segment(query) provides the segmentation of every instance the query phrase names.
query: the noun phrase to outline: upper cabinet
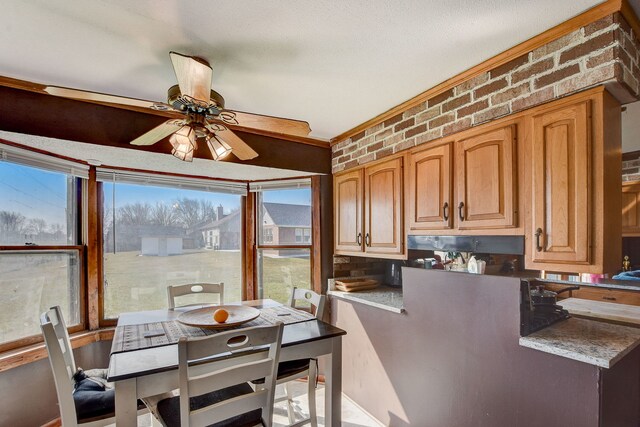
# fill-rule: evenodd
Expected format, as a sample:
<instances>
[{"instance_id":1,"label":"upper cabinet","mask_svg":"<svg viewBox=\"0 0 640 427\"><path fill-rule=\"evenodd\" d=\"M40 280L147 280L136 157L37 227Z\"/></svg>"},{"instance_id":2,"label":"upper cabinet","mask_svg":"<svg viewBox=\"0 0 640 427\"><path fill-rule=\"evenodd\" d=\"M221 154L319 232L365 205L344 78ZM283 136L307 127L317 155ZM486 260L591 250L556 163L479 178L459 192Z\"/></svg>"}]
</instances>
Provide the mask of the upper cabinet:
<instances>
[{"instance_id":1,"label":"upper cabinet","mask_svg":"<svg viewBox=\"0 0 640 427\"><path fill-rule=\"evenodd\" d=\"M621 205L620 104L603 88L597 88L534 109L527 117L526 163L528 182L526 193L527 214L525 261L525 268L555 272L574 272L595 274L614 273L621 268Z\"/></svg>"},{"instance_id":2,"label":"upper cabinet","mask_svg":"<svg viewBox=\"0 0 640 427\"><path fill-rule=\"evenodd\" d=\"M624 182L622 186L622 228L623 236L640 236L640 181L632 181L630 182Z\"/></svg>"},{"instance_id":3,"label":"upper cabinet","mask_svg":"<svg viewBox=\"0 0 640 427\"><path fill-rule=\"evenodd\" d=\"M501 124L465 132L456 139L427 148L413 150L409 155L408 194L408 234L463 234L471 230L486 234L487 229L504 234L517 225L518 212L517 181L517 125L513 122L504 122Z\"/></svg>"},{"instance_id":4,"label":"upper cabinet","mask_svg":"<svg viewBox=\"0 0 640 427\"><path fill-rule=\"evenodd\" d=\"M412 153L409 157L408 200L408 226L410 230L435 230L451 228L452 222L452 142Z\"/></svg>"},{"instance_id":5,"label":"upper cabinet","mask_svg":"<svg viewBox=\"0 0 640 427\"><path fill-rule=\"evenodd\" d=\"M533 117L532 141L532 222L533 236L531 250L534 262L546 262L589 263L589 245L590 212L589 195L591 188L589 177L590 117L590 100L586 100L559 109L541 113Z\"/></svg>"},{"instance_id":6,"label":"upper cabinet","mask_svg":"<svg viewBox=\"0 0 640 427\"><path fill-rule=\"evenodd\" d=\"M495 228L507 228L516 226L516 167L517 163L516 152L516 125L510 125L493 130L473 135L457 142L456 148L457 190L457 204L456 209L459 221L458 228L462 230L466 229Z\"/></svg>"},{"instance_id":7,"label":"upper cabinet","mask_svg":"<svg viewBox=\"0 0 640 427\"><path fill-rule=\"evenodd\" d=\"M335 201L334 205L335 211L334 215L335 227L335 247L336 251L360 251L363 243L362 224L363 186L363 170L358 170L334 177L334 197Z\"/></svg>"},{"instance_id":8,"label":"upper cabinet","mask_svg":"<svg viewBox=\"0 0 640 427\"><path fill-rule=\"evenodd\" d=\"M404 258L405 252L403 221L403 156L395 158L342 174L334 176L335 254L376 256L390 258Z\"/></svg>"}]
</instances>

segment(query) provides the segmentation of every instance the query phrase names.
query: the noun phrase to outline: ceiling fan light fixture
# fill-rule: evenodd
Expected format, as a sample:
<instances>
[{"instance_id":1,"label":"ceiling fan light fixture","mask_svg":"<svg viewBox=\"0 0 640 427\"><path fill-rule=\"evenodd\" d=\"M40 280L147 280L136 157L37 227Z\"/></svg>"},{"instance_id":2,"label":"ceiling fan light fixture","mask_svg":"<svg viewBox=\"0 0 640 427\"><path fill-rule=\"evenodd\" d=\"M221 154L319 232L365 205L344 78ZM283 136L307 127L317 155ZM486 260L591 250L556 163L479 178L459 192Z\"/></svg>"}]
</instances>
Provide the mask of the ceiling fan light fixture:
<instances>
[{"instance_id":1,"label":"ceiling fan light fixture","mask_svg":"<svg viewBox=\"0 0 640 427\"><path fill-rule=\"evenodd\" d=\"M196 133L194 128L186 124L173 134L170 136L169 141L173 148L172 155L183 161L191 162L193 159L193 153L197 148L196 137Z\"/></svg>"},{"instance_id":2,"label":"ceiling fan light fixture","mask_svg":"<svg viewBox=\"0 0 640 427\"><path fill-rule=\"evenodd\" d=\"M217 137L213 134L209 134L206 139L207 143L212 155L214 160L220 160L227 156L233 150L228 144Z\"/></svg>"}]
</instances>

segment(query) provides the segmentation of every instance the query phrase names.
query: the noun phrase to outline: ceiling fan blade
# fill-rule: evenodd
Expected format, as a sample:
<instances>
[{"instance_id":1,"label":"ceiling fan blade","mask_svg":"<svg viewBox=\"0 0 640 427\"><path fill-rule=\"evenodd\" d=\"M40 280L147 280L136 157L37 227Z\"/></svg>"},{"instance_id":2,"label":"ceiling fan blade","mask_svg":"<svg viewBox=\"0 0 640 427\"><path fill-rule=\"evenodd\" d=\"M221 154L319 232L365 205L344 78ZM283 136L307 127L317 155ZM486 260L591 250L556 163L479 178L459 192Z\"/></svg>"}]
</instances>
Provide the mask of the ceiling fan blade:
<instances>
[{"instance_id":1,"label":"ceiling fan blade","mask_svg":"<svg viewBox=\"0 0 640 427\"><path fill-rule=\"evenodd\" d=\"M54 86L48 86L43 90L51 95L68 98L103 103L124 105L143 108L147 108L161 111L166 110L175 110L170 105L161 103L137 99L106 94Z\"/></svg>"},{"instance_id":2,"label":"ceiling fan blade","mask_svg":"<svg viewBox=\"0 0 640 427\"><path fill-rule=\"evenodd\" d=\"M186 122L179 120L170 120L154 128L129 143L133 145L143 146L147 146L152 145L175 132L183 126Z\"/></svg>"},{"instance_id":3,"label":"ceiling fan blade","mask_svg":"<svg viewBox=\"0 0 640 427\"><path fill-rule=\"evenodd\" d=\"M183 55L175 52L170 52L170 55L181 92L183 96L185 95L208 104L210 99L212 76L212 68L205 62L192 57Z\"/></svg>"},{"instance_id":4,"label":"ceiling fan blade","mask_svg":"<svg viewBox=\"0 0 640 427\"><path fill-rule=\"evenodd\" d=\"M297 120L288 119L236 111L224 110L229 111L235 115L235 120L229 124L234 124L240 127L263 130L275 133L300 136L308 136L311 130L308 122Z\"/></svg>"},{"instance_id":5,"label":"ceiling fan blade","mask_svg":"<svg viewBox=\"0 0 640 427\"><path fill-rule=\"evenodd\" d=\"M232 149L232 153L241 160L247 160L252 159L258 156L258 153L255 151L232 131L227 128L223 128L219 129L214 129L215 135L229 145Z\"/></svg>"}]
</instances>

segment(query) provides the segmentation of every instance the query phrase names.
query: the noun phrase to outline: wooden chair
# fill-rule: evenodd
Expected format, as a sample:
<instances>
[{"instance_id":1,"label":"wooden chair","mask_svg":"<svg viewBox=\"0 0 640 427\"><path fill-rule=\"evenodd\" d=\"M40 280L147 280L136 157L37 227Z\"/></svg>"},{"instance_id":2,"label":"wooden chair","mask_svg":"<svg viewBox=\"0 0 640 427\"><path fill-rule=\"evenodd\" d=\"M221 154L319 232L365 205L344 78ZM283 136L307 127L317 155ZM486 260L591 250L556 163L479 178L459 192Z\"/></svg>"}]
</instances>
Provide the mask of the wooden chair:
<instances>
[{"instance_id":1,"label":"wooden chair","mask_svg":"<svg viewBox=\"0 0 640 427\"><path fill-rule=\"evenodd\" d=\"M278 371L277 384L284 384L286 395L275 400L276 402L287 401L287 410L289 423L289 427L300 426L309 422L313 427L317 427L317 415L315 393L317 378L317 359L303 359L283 362L279 364ZM307 391L309 406L309 417L295 423L295 414L293 404L293 393L290 382L304 377L308 377ZM294 287L288 304L293 308L298 308L297 304L303 302L310 304L316 308L314 314L318 319L322 319L324 312L326 297L308 289L301 289Z\"/></svg>"},{"instance_id":2,"label":"wooden chair","mask_svg":"<svg viewBox=\"0 0 640 427\"><path fill-rule=\"evenodd\" d=\"M168 304L169 309L177 308L175 298L180 296L198 294L217 294L219 297L218 304L223 304L224 298L224 283L195 283L191 284L167 286ZM195 304L187 304L191 306Z\"/></svg>"},{"instance_id":3,"label":"wooden chair","mask_svg":"<svg viewBox=\"0 0 640 427\"><path fill-rule=\"evenodd\" d=\"M78 414L74 400L74 381L73 377L77 370L68 332L59 306L54 306L41 315L40 321L45 343L47 349L55 383L57 398L59 403L62 425L66 427L82 426L91 427L104 426L115 423L115 415L113 411L115 394L113 389L97 394L100 405L91 413ZM145 413L145 409L143 404L140 408L139 415Z\"/></svg>"},{"instance_id":4,"label":"wooden chair","mask_svg":"<svg viewBox=\"0 0 640 427\"><path fill-rule=\"evenodd\" d=\"M279 323L274 326L248 328L223 332L206 337L194 338L181 338L178 344L180 395L159 401L156 411L160 422L169 427L226 426L272 425L275 381L282 338L283 324ZM255 391L247 382L261 377L265 377L265 386ZM255 348L269 346L268 352L256 352ZM225 353L225 357L212 358L207 362L204 358Z\"/></svg>"}]
</instances>

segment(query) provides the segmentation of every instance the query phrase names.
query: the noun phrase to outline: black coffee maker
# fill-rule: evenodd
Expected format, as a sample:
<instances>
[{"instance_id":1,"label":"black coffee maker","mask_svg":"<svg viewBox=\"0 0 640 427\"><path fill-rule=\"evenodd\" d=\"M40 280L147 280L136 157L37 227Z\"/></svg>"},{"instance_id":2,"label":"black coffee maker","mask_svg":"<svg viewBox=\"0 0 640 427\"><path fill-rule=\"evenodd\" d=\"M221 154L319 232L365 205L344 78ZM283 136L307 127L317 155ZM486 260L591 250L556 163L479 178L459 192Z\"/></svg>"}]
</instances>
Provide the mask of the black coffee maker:
<instances>
[{"instance_id":1,"label":"black coffee maker","mask_svg":"<svg viewBox=\"0 0 640 427\"><path fill-rule=\"evenodd\" d=\"M385 278L385 282L388 286L397 287L401 287L402 285L401 267L405 266L405 261L387 261Z\"/></svg>"}]
</instances>

